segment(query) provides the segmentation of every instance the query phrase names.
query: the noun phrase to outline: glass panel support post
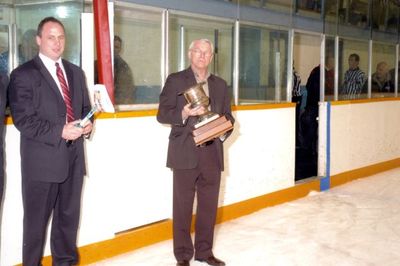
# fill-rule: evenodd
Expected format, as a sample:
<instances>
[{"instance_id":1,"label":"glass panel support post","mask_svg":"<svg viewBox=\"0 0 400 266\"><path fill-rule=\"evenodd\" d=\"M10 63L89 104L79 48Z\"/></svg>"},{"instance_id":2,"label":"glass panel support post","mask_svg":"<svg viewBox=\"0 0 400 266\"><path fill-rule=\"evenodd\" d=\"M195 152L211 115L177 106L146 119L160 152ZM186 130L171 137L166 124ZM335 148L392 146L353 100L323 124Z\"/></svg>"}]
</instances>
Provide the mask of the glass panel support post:
<instances>
[{"instance_id":1,"label":"glass panel support post","mask_svg":"<svg viewBox=\"0 0 400 266\"><path fill-rule=\"evenodd\" d=\"M234 48L233 69L233 92L234 104L238 106L239 100L239 40L240 28L240 24L239 20L236 20L234 26L234 45L233 50Z\"/></svg>"},{"instance_id":2,"label":"glass panel support post","mask_svg":"<svg viewBox=\"0 0 400 266\"><path fill-rule=\"evenodd\" d=\"M368 98L371 98L372 96L372 92L371 94L372 88L372 69L373 51L373 42L371 38L369 41L368 61L368 65L367 82L368 88L367 86L368 92Z\"/></svg>"},{"instance_id":3,"label":"glass panel support post","mask_svg":"<svg viewBox=\"0 0 400 266\"><path fill-rule=\"evenodd\" d=\"M180 55L179 62L179 71L181 71L185 69L185 33L185 27L182 25L180 25L179 28L180 47L179 54Z\"/></svg>"},{"instance_id":4,"label":"glass panel support post","mask_svg":"<svg viewBox=\"0 0 400 266\"><path fill-rule=\"evenodd\" d=\"M280 77L281 79L280 71L281 73L280 60L281 58L280 51L276 51L275 54L275 102L280 102L281 100L281 84Z\"/></svg>"},{"instance_id":5,"label":"glass panel support post","mask_svg":"<svg viewBox=\"0 0 400 266\"><path fill-rule=\"evenodd\" d=\"M288 55L287 74L287 92L286 94L287 96L286 100L287 102L291 102L293 86L293 69L294 65L293 58L294 36L294 30L292 29L291 28L288 32Z\"/></svg>"},{"instance_id":6,"label":"glass panel support post","mask_svg":"<svg viewBox=\"0 0 400 266\"><path fill-rule=\"evenodd\" d=\"M323 34L321 36L321 40L320 59L320 89L319 87L320 93L320 97L319 101L322 102L325 100L325 78L326 80L325 73L325 63L326 51L325 53L326 47L326 36L327 35Z\"/></svg>"},{"instance_id":7,"label":"glass panel support post","mask_svg":"<svg viewBox=\"0 0 400 266\"><path fill-rule=\"evenodd\" d=\"M395 72L395 97L399 96L398 95L398 82L399 76L398 78L399 64L399 44L396 44L396 53L395 57L396 55Z\"/></svg>"},{"instance_id":8,"label":"glass panel support post","mask_svg":"<svg viewBox=\"0 0 400 266\"><path fill-rule=\"evenodd\" d=\"M164 85L167 77L169 73L168 61L169 51L169 44L168 46L169 38L169 11L167 10L163 10L162 14L161 29L162 36L160 37L162 38L161 43L161 60L160 64L161 74L161 89Z\"/></svg>"},{"instance_id":9,"label":"glass panel support post","mask_svg":"<svg viewBox=\"0 0 400 266\"><path fill-rule=\"evenodd\" d=\"M334 100L337 101L338 101L339 89L339 36L336 35L335 38L335 49L334 47L335 53L334 58L335 64L334 69Z\"/></svg>"}]
</instances>

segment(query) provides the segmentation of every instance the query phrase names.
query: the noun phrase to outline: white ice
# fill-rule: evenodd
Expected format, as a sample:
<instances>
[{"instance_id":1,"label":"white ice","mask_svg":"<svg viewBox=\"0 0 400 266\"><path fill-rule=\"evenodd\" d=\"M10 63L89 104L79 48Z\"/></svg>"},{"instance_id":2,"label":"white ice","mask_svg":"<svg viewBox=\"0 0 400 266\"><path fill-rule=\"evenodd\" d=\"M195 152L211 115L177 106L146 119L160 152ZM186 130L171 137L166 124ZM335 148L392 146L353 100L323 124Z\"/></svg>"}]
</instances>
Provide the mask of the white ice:
<instances>
[{"instance_id":1,"label":"white ice","mask_svg":"<svg viewBox=\"0 0 400 266\"><path fill-rule=\"evenodd\" d=\"M317 266L376 265L395 266L400 265L400 168L348 183L325 192L313 192L305 198L261 210L253 214L236 219L216 226L215 235L214 252L215 256L225 261L228 266L289 266L293 265L306 266ZM172 239L103 261L91 265L94 266L135 266L175 266L175 261L172 251ZM206 265L192 260L190 265L197 266Z\"/></svg>"}]
</instances>

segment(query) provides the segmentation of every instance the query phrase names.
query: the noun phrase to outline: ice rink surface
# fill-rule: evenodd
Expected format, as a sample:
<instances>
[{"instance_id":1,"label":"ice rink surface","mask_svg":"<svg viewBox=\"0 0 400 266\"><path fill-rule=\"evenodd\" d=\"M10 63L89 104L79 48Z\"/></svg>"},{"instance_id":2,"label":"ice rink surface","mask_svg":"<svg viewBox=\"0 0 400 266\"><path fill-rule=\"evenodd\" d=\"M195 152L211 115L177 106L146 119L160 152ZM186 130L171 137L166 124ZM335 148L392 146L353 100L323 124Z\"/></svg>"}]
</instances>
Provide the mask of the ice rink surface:
<instances>
[{"instance_id":1,"label":"ice rink surface","mask_svg":"<svg viewBox=\"0 0 400 266\"><path fill-rule=\"evenodd\" d=\"M326 192L312 192L307 197L273 207L267 208L257 212L216 226L215 234L214 253L216 257L225 261L228 266L289 266L293 265L306 266L318 266L375 265L396 266L400 265L400 168L365 178L360 179L332 189ZM172 250L172 240L169 240L90 265L95 266L172 266L176 264ZM197 266L206 265L192 260L190 265Z\"/></svg>"}]
</instances>

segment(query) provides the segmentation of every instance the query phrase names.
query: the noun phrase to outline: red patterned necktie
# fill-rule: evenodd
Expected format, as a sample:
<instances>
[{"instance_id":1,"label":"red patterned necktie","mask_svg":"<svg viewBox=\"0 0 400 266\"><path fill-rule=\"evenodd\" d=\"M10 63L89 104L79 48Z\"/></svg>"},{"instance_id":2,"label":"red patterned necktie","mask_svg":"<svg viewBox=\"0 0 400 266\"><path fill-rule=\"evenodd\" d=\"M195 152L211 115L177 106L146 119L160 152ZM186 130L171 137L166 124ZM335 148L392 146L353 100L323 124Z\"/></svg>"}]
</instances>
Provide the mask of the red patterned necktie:
<instances>
[{"instance_id":1,"label":"red patterned necktie","mask_svg":"<svg viewBox=\"0 0 400 266\"><path fill-rule=\"evenodd\" d=\"M64 76L63 72L58 63L56 63L56 73L59 80L63 95L65 104L66 104L67 114L67 122L71 122L74 121L74 115L72 107L71 97L70 96L70 92Z\"/></svg>"}]
</instances>

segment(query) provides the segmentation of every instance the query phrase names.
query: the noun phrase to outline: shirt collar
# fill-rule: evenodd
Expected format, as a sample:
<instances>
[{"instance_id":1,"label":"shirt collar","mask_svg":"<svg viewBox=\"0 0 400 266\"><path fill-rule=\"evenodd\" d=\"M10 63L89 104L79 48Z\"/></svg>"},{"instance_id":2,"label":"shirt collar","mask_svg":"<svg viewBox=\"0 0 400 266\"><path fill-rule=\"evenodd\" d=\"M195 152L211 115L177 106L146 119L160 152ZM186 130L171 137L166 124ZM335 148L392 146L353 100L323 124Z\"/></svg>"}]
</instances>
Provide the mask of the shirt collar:
<instances>
[{"instance_id":1,"label":"shirt collar","mask_svg":"<svg viewBox=\"0 0 400 266\"><path fill-rule=\"evenodd\" d=\"M39 53L39 56L40 58L47 68L51 68L49 69L55 68L55 63L59 63L60 66L63 67L62 62L61 56L57 61L55 61L52 59L48 57L41 53Z\"/></svg>"},{"instance_id":2,"label":"shirt collar","mask_svg":"<svg viewBox=\"0 0 400 266\"><path fill-rule=\"evenodd\" d=\"M193 69L192 67L192 70L196 79L197 84L198 83L203 82L207 82L208 78L209 78L211 74L208 70L205 78L205 80L200 80L198 75Z\"/></svg>"}]
</instances>

